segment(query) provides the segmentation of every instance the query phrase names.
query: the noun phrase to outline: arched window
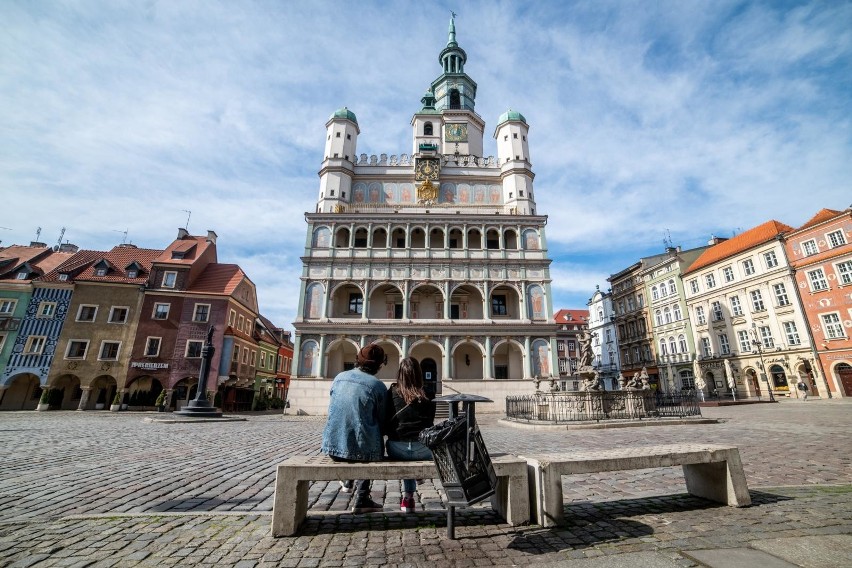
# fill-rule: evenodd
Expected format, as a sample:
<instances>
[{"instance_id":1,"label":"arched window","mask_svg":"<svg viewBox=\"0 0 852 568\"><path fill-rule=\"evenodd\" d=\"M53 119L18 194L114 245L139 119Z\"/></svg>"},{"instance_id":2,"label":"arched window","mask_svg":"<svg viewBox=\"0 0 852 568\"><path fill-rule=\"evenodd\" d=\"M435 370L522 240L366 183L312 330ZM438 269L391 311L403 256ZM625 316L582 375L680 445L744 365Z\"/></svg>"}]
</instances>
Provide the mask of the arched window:
<instances>
[{"instance_id":1,"label":"arched window","mask_svg":"<svg viewBox=\"0 0 852 568\"><path fill-rule=\"evenodd\" d=\"M676 344L674 336L670 336L672 337L669 337L669 349L671 354L676 354L677 352Z\"/></svg>"},{"instance_id":2,"label":"arched window","mask_svg":"<svg viewBox=\"0 0 852 568\"><path fill-rule=\"evenodd\" d=\"M666 356L668 354L667 347L666 343L664 338L662 339L661 339L659 343L660 347L660 353L662 356Z\"/></svg>"},{"instance_id":3,"label":"arched window","mask_svg":"<svg viewBox=\"0 0 852 568\"><path fill-rule=\"evenodd\" d=\"M433 135L433 124L430 122L426 122L424 125L424 129L423 134L429 136Z\"/></svg>"},{"instance_id":4,"label":"arched window","mask_svg":"<svg viewBox=\"0 0 852 568\"><path fill-rule=\"evenodd\" d=\"M669 307L667 307L663 309L665 323L671 323L672 320L671 311Z\"/></svg>"},{"instance_id":5,"label":"arched window","mask_svg":"<svg viewBox=\"0 0 852 568\"><path fill-rule=\"evenodd\" d=\"M659 294L658 290L656 286L653 286L652 289L652 298L653 300L657 300L659 298Z\"/></svg>"},{"instance_id":6,"label":"arched window","mask_svg":"<svg viewBox=\"0 0 852 568\"><path fill-rule=\"evenodd\" d=\"M661 285L659 290L661 298L662 297L666 297L668 294L667 290L665 285Z\"/></svg>"},{"instance_id":7,"label":"arched window","mask_svg":"<svg viewBox=\"0 0 852 568\"><path fill-rule=\"evenodd\" d=\"M673 295L676 294L676 287L674 279L671 279L668 281L669 293Z\"/></svg>"},{"instance_id":8,"label":"arched window","mask_svg":"<svg viewBox=\"0 0 852 568\"><path fill-rule=\"evenodd\" d=\"M675 321L679 321L682 319L682 315L681 311L680 306L676 304L673 309L673 313L674 319Z\"/></svg>"},{"instance_id":9,"label":"arched window","mask_svg":"<svg viewBox=\"0 0 852 568\"><path fill-rule=\"evenodd\" d=\"M460 96L460 92L456 89L452 89L450 92L450 109L461 109Z\"/></svg>"},{"instance_id":10,"label":"arched window","mask_svg":"<svg viewBox=\"0 0 852 568\"><path fill-rule=\"evenodd\" d=\"M678 339L680 352L685 353L689 350L688 349L685 335L682 334L678 336Z\"/></svg>"},{"instance_id":11,"label":"arched window","mask_svg":"<svg viewBox=\"0 0 852 568\"><path fill-rule=\"evenodd\" d=\"M663 322L662 313L659 309L655 311L655 317L656 325L661 326L659 325L663 325Z\"/></svg>"}]
</instances>

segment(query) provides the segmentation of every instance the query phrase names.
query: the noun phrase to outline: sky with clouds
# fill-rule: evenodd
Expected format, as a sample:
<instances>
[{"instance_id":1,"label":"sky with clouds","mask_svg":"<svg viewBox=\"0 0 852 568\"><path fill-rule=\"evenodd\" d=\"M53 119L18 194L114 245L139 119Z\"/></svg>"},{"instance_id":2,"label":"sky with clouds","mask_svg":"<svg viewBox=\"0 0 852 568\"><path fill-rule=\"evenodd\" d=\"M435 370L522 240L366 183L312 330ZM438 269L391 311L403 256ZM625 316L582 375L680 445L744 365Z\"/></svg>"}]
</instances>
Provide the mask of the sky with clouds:
<instances>
[{"instance_id":1,"label":"sky with clouds","mask_svg":"<svg viewBox=\"0 0 852 568\"><path fill-rule=\"evenodd\" d=\"M465 69L478 85L476 108L491 135L498 116L511 107L527 117L538 212L549 215L547 230L555 308L583 308L597 285L606 290L606 278L644 256L663 252L665 236L687 249L701 245L712 235L728 237L772 218L797 227L821 208L845 209L852 198L852 2L637 1L433 2L134 1L118 2L6 0L0 4L0 235L1 245L28 244L41 226L41 240L53 244L65 226L65 239L84 248L107 250L125 239L141 247L164 248L188 219L191 234L216 230L220 262L239 263L257 285L261 310L276 324L289 328L295 316L306 226L303 213L315 209L327 118L343 105L358 114L358 154L407 154L411 147L410 120L430 82L441 74L437 56L446 43L450 9L456 10L457 40L469 57ZM488 137L485 154L496 154L496 143Z\"/></svg>"}]
</instances>

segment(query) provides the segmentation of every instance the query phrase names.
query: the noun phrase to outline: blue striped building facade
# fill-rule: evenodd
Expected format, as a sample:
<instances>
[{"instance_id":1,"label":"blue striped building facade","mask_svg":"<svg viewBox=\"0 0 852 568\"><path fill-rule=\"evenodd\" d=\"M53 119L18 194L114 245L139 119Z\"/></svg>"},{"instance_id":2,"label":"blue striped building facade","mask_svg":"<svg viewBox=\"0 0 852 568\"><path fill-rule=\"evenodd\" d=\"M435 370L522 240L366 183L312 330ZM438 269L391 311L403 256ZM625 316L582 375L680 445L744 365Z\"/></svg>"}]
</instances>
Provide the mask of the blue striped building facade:
<instances>
[{"instance_id":1,"label":"blue striped building facade","mask_svg":"<svg viewBox=\"0 0 852 568\"><path fill-rule=\"evenodd\" d=\"M72 292L71 287L34 287L14 343L8 363L0 376L0 384L10 386L15 377L24 374L31 374L37 376L42 387L47 385L48 374L54 357L57 344L70 303ZM45 336L45 344L40 354L24 354L24 349L30 336ZM39 307L42 302L56 302L56 308L51 317L39 317Z\"/></svg>"}]
</instances>

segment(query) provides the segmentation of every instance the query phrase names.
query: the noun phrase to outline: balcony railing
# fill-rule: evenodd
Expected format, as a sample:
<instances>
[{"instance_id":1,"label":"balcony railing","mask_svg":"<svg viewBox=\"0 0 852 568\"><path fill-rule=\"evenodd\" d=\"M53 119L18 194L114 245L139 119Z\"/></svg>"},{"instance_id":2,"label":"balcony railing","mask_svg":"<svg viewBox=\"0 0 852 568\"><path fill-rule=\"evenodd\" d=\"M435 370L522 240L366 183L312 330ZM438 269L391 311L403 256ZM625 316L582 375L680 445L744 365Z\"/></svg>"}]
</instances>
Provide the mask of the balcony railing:
<instances>
[{"instance_id":1,"label":"balcony railing","mask_svg":"<svg viewBox=\"0 0 852 568\"><path fill-rule=\"evenodd\" d=\"M584 421L617 420L638 420L651 418L701 416L700 408L694 391L687 391L677 394L664 394L658 391L607 391L536 393L532 395L506 397L506 416L511 419L557 423Z\"/></svg>"}]
</instances>

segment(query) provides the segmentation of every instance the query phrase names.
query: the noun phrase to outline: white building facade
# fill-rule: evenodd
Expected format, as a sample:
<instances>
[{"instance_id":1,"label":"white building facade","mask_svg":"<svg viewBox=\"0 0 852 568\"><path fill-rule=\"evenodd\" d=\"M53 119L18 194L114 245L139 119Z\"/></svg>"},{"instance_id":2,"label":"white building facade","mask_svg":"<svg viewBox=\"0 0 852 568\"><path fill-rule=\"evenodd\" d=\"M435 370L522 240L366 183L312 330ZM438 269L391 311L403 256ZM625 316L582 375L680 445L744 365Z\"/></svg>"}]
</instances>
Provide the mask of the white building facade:
<instances>
[{"instance_id":1,"label":"white building facade","mask_svg":"<svg viewBox=\"0 0 852 568\"><path fill-rule=\"evenodd\" d=\"M587 304L589 313L588 328L592 338L592 347L595 358L594 365L600 374L604 387L608 390L617 390L619 386L617 380L620 368L618 356L619 351L612 296L611 292L601 292L599 286Z\"/></svg>"},{"instance_id":2,"label":"white building facade","mask_svg":"<svg viewBox=\"0 0 852 568\"><path fill-rule=\"evenodd\" d=\"M412 118L412 154L369 156L356 153L360 130L355 113L344 107L329 117L316 211L306 214L307 228L294 347L296 362L288 396L293 408L312 414L325 414L331 380L340 372L353 366L359 347L378 342L388 355L388 363L377 376L385 382L394 381L400 359L413 356L422 364L427 385L439 394L480 394L495 401L482 409L503 410L505 395L532 393L534 379L552 380L558 377L555 331L545 230L547 217L536 213L528 141L529 126L522 114L511 110L500 116L494 134L498 157L483 157L485 122L475 111L476 84L465 72L466 54L456 43L454 23L451 19L448 43L438 56L443 70L420 101L422 105Z\"/></svg>"},{"instance_id":3,"label":"white building facade","mask_svg":"<svg viewBox=\"0 0 852 568\"><path fill-rule=\"evenodd\" d=\"M737 396L768 397L770 389L775 396L797 396L791 388L800 379L808 376L802 358L813 352L804 317L796 297L796 284L785 254L782 236L793 228L776 221L770 221L708 248L685 272L683 278L687 305L690 315L700 367L709 391L730 391L724 363L728 359L734 374Z\"/></svg>"}]
</instances>

